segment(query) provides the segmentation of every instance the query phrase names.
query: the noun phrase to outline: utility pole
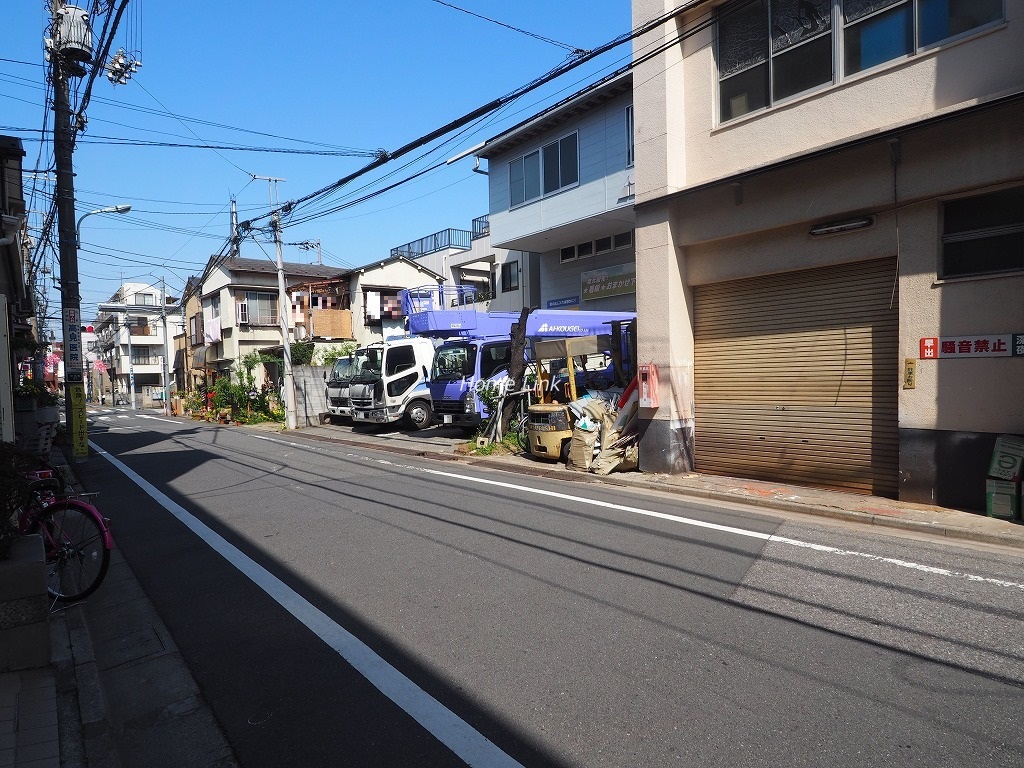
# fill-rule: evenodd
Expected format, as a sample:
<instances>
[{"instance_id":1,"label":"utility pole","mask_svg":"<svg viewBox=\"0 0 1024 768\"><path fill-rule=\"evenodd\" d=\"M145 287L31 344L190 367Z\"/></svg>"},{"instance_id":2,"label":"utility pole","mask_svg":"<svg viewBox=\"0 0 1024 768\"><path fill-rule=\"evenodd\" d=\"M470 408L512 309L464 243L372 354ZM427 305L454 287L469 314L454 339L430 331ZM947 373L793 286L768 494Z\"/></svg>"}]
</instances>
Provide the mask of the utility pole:
<instances>
[{"instance_id":1,"label":"utility pole","mask_svg":"<svg viewBox=\"0 0 1024 768\"><path fill-rule=\"evenodd\" d=\"M88 456L88 441L83 378L83 359L81 335L80 291L75 213L75 201L73 159L74 131L71 120L69 77L83 75L85 71L65 55L61 38L63 0L52 0L51 7L56 44L51 49L51 75L53 88L54 144L56 179L55 186L61 280L62 321L65 348L66 423L73 447L73 461L84 462Z\"/></svg>"},{"instance_id":2,"label":"utility pole","mask_svg":"<svg viewBox=\"0 0 1024 768\"><path fill-rule=\"evenodd\" d=\"M280 211L275 211L272 217L272 225L274 233L277 261L279 297L279 312L283 345L284 375L284 384L283 388L286 423L286 429L295 429L297 425L294 398L294 384L291 359L289 322L290 304L287 299L286 284L283 264Z\"/></svg>"},{"instance_id":3,"label":"utility pole","mask_svg":"<svg viewBox=\"0 0 1024 768\"><path fill-rule=\"evenodd\" d=\"M165 279L161 276L161 316L163 331L164 350L162 370L163 378L163 394L164 416L170 416L169 395L168 364L169 345L168 326L166 308L166 302Z\"/></svg>"},{"instance_id":4,"label":"utility pole","mask_svg":"<svg viewBox=\"0 0 1024 768\"><path fill-rule=\"evenodd\" d=\"M291 358L291 335L289 325L290 305L287 294L283 262L280 210L275 210L271 219L271 224L274 234L279 295L279 317L282 339L284 370L282 392L286 429L295 429L297 425L293 374ZM276 206L276 183L286 181L280 178L257 176L253 179L266 180L270 183L270 206Z\"/></svg>"},{"instance_id":5,"label":"utility pole","mask_svg":"<svg viewBox=\"0 0 1024 768\"><path fill-rule=\"evenodd\" d=\"M231 220L231 257L234 258L238 257L239 253L238 228L238 220L237 213L236 200L233 195L231 198L231 212L230 216Z\"/></svg>"},{"instance_id":6,"label":"utility pole","mask_svg":"<svg viewBox=\"0 0 1024 768\"><path fill-rule=\"evenodd\" d=\"M125 322L125 327L127 331L128 361L130 399L130 408L136 410L135 393L135 384L133 362L133 356L131 336L131 319L127 312L126 307Z\"/></svg>"}]
</instances>

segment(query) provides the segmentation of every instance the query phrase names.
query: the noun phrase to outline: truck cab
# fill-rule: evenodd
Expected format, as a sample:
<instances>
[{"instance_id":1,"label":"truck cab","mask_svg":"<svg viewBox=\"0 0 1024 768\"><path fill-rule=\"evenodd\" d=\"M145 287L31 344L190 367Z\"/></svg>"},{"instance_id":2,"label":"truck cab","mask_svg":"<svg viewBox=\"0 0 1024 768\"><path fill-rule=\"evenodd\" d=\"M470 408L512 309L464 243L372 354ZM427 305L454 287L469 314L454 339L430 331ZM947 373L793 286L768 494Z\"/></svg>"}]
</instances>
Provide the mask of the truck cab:
<instances>
[{"instance_id":1,"label":"truck cab","mask_svg":"<svg viewBox=\"0 0 1024 768\"><path fill-rule=\"evenodd\" d=\"M404 420L409 428L420 430L433 424L433 412L429 387L429 372L434 356L434 345L428 338L404 337L375 343L357 351L365 353L358 369L354 373L348 385L353 423L389 424Z\"/></svg>"},{"instance_id":2,"label":"truck cab","mask_svg":"<svg viewBox=\"0 0 1024 768\"><path fill-rule=\"evenodd\" d=\"M479 385L486 383L496 384L507 377L507 370L511 357L512 342L508 337L489 339L455 339L444 342L435 351L430 383L431 400L439 422L459 426L468 431L475 431L488 416L486 405L477 395Z\"/></svg>"},{"instance_id":3,"label":"truck cab","mask_svg":"<svg viewBox=\"0 0 1024 768\"><path fill-rule=\"evenodd\" d=\"M337 360L330 371L325 374L325 381L327 408L329 416L332 422L351 415L350 389L351 378L358 369L357 358L362 359L360 353L364 350L357 350L354 354Z\"/></svg>"}]
</instances>

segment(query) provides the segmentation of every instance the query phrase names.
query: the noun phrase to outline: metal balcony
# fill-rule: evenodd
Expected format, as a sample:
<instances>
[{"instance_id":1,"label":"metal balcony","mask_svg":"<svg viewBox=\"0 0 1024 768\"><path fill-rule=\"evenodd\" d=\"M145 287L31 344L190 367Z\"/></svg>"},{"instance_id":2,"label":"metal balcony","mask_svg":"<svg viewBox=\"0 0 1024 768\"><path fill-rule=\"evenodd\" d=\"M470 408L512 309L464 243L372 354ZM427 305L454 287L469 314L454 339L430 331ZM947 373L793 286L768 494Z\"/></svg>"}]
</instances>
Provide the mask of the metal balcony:
<instances>
[{"instance_id":1,"label":"metal balcony","mask_svg":"<svg viewBox=\"0 0 1024 768\"><path fill-rule=\"evenodd\" d=\"M471 247L471 242L473 238L473 233L467 230L451 229L446 229L407 244L391 249L391 257L403 256L410 259L448 249L467 250Z\"/></svg>"}]
</instances>

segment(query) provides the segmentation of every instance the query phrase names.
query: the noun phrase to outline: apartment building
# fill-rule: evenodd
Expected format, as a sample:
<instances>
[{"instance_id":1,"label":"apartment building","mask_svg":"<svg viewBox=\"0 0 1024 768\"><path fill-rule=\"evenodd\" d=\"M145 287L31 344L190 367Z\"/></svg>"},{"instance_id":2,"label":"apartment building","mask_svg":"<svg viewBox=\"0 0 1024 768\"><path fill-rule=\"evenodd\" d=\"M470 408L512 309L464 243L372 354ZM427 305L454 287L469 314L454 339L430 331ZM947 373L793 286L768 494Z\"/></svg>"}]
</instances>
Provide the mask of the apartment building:
<instances>
[{"instance_id":1,"label":"apartment building","mask_svg":"<svg viewBox=\"0 0 1024 768\"><path fill-rule=\"evenodd\" d=\"M658 366L660 407L642 412L641 469L653 472L699 471L827 486L964 508L984 508L985 469L997 434L1024 433L1024 343L1024 20L1022 0L806 0L743 0L678 3L633 0L634 27L663 15L664 23L634 43L637 296L640 362Z\"/></svg>"},{"instance_id":2,"label":"apartment building","mask_svg":"<svg viewBox=\"0 0 1024 768\"><path fill-rule=\"evenodd\" d=\"M530 305L548 309L635 310L634 195L633 118L632 73L617 72L488 141L474 154L488 162L490 246L506 250L498 285L524 285ZM516 309L520 307L498 306L493 309Z\"/></svg>"},{"instance_id":3,"label":"apartment building","mask_svg":"<svg viewBox=\"0 0 1024 768\"><path fill-rule=\"evenodd\" d=\"M181 332L181 316L177 310L178 298L167 296L159 284L125 282L107 302L100 303L93 329L95 340L87 352L89 387L93 399L109 404L151 407L163 405L164 391L172 385L173 337Z\"/></svg>"}]
</instances>

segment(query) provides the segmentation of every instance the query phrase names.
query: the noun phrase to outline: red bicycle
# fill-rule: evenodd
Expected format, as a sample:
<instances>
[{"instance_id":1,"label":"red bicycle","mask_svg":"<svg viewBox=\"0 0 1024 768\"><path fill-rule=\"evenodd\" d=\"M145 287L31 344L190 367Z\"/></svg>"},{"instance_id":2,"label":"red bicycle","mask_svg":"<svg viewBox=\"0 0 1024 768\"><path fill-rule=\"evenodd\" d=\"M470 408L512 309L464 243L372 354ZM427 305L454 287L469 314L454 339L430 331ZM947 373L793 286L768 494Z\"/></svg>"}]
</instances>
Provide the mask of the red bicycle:
<instances>
[{"instance_id":1,"label":"red bicycle","mask_svg":"<svg viewBox=\"0 0 1024 768\"><path fill-rule=\"evenodd\" d=\"M108 521L93 504L96 493L67 493L63 477L57 470L44 463L24 472L27 486L18 513L18 529L23 534L40 534L44 541L48 593L54 601L73 602L86 598L98 588L108 569L113 542Z\"/></svg>"}]
</instances>

